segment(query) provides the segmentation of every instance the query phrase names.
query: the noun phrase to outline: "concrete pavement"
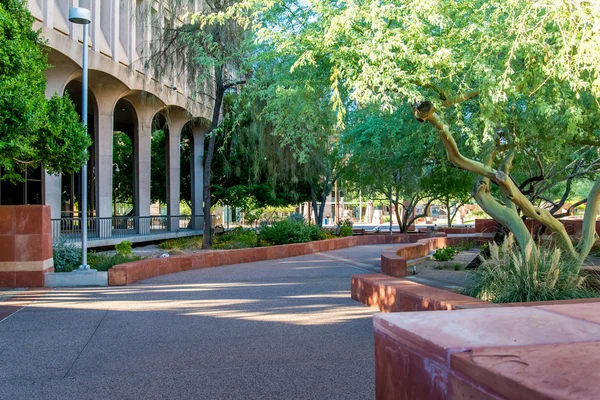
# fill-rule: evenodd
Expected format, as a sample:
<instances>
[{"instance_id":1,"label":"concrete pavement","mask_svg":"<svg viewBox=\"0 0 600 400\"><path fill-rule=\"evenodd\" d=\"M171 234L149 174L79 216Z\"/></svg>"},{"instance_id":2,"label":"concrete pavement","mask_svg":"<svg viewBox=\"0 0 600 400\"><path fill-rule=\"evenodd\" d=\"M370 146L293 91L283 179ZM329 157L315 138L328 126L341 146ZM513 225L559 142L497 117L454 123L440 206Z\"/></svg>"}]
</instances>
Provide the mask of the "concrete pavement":
<instances>
[{"instance_id":1,"label":"concrete pavement","mask_svg":"<svg viewBox=\"0 0 600 400\"><path fill-rule=\"evenodd\" d=\"M373 342L371 315L376 311L350 299L350 278L352 274L376 271L381 250L391 245L358 247L299 257L190 271L157 277L126 287L56 289L0 323L0 399L370 399L374 398L374 375Z\"/></svg>"}]
</instances>

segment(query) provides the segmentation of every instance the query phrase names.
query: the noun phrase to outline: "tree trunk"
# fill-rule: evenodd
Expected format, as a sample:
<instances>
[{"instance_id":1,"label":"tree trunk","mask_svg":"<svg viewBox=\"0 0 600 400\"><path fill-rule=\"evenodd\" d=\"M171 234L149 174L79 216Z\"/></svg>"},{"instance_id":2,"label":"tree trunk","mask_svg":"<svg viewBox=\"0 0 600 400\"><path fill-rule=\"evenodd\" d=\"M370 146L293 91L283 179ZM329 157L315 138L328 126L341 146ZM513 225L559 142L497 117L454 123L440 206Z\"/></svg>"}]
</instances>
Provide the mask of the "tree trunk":
<instances>
[{"instance_id":1,"label":"tree trunk","mask_svg":"<svg viewBox=\"0 0 600 400\"><path fill-rule=\"evenodd\" d=\"M202 249L211 249L213 241L213 233L211 211L211 165L215 150L216 134L216 130L220 123L219 119L224 95L223 74L223 66L215 66L215 98L211 126L208 150L205 155L203 191L203 209L204 217L203 236Z\"/></svg>"},{"instance_id":2,"label":"tree trunk","mask_svg":"<svg viewBox=\"0 0 600 400\"><path fill-rule=\"evenodd\" d=\"M447 224L448 228L451 228L452 226L452 219L453 219L451 215L451 206L449 201L448 200L445 202L447 213Z\"/></svg>"}]
</instances>

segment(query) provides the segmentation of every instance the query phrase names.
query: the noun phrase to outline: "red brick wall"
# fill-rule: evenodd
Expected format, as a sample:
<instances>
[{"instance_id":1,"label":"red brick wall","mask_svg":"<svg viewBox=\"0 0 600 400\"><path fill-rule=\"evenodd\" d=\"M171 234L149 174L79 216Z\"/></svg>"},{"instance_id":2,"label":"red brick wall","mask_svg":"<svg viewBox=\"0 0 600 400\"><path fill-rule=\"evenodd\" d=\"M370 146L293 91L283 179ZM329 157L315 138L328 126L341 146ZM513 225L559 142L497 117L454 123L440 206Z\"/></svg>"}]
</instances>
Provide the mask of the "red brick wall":
<instances>
[{"instance_id":1,"label":"red brick wall","mask_svg":"<svg viewBox=\"0 0 600 400\"><path fill-rule=\"evenodd\" d=\"M52 254L52 239L50 206L30 205L32 206L0 206L0 287L44 287L44 273L53 271Z\"/></svg>"},{"instance_id":2,"label":"red brick wall","mask_svg":"<svg viewBox=\"0 0 600 400\"><path fill-rule=\"evenodd\" d=\"M290 257L350 247L359 245L405 243L411 243L428 236L424 234L399 234L397 235L374 235L356 236L305 243L245 249L206 251L189 255L173 256L166 258L157 258L138 261L115 266L108 271L109 285L114 286L126 285L138 281L161 275L193 269L212 267L248 262L267 260Z\"/></svg>"}]
</instances>

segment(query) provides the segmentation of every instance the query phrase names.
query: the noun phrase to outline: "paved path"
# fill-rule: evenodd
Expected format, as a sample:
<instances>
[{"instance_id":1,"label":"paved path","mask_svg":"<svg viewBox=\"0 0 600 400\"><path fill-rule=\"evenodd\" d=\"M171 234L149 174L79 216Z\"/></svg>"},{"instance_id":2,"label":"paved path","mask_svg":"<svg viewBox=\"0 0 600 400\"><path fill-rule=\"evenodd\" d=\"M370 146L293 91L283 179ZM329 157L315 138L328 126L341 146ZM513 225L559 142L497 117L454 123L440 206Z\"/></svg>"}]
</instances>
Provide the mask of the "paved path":
<instances>
[{"instance_id":1,"label":"paved path","mask_svg":"<svg viewBox=\"0 0 600 400\"><path fill-rule=\"evenodd\" d=\"M359 247L293 258L192 271L158 277L125 287L73 289L56 289L0 323L0 399L280 399L374 399L374 369L371 316L375 309L366 307L350 299L350 278L352 274L375 271L381 250L390 245Z\"/></svg>"}]
</instances>

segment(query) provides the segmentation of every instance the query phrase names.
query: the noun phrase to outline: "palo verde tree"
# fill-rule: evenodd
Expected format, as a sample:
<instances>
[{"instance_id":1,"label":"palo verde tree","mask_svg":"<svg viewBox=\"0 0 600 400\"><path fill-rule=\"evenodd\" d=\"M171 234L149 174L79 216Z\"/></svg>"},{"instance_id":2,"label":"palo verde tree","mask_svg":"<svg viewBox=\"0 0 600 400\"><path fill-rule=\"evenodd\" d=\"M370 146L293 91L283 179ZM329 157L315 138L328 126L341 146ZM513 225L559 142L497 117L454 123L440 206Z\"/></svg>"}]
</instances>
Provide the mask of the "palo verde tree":
<instances>
[{"instance_id":1,"label":"palo verde tree","mask_svg":"<svg viewBox=\"0 0 600 400\"><path fill-rule=\"evenodd\" d=\"M545 227L567 254L581 263L587 256L595 239L595 224L600 195L600 181L594 185L588 197L581 240L573 246L562 223L551 214L554 205L545 206L527 196L531 181L516 181L529 167L518 163L530 164L538 155L546 166L536 187L543 188L550 174L562 170L554 179L565 184L569 178L593 177L598 170L596 160L600 134L598 98L600 94L600 3L571 0L550 3L537 0L471 0L458 3L452 0L418 0L382 2L370 0L358 2L333 3L323 0L298 2L297 7L312 10L316 27L311 34L300 32L303 41L311 41L311 47L297 58L299 64L311 65L324 56L332 66L330 77L334 88L343 87L353 101L361 105L374 103L383 109L393 110L397 104L413 103L416 119L426 123L420 130L423 137L434 133L444 146L450 161L459 168L480 176L473 190L474 198L483 209L513 233L523 251L534 241L523 220L530 219ZM578 151L588 155L582 161L571 164ZM465 143L472 155L459 149L459 143Z\"/></svg>"},{"instance_id":2,"label":"palo verde tree","mask_svg":"<svg viewBox=\"0 0 600 400\"><path fill-rule=\"evenodd\" d=\"M24 172L42 166L50 173L73 172L79 169L87 159L86 149L92 143L86 135L73 105L67 96L63 97L55 96L47 101L45 97L45 82L44 71L49 67L39 32L31 29L34 20L27 8L26 2L21 0L2 0L0 4L0 164L3 180L22 181Z\"/></svg>"}]
</instances>

